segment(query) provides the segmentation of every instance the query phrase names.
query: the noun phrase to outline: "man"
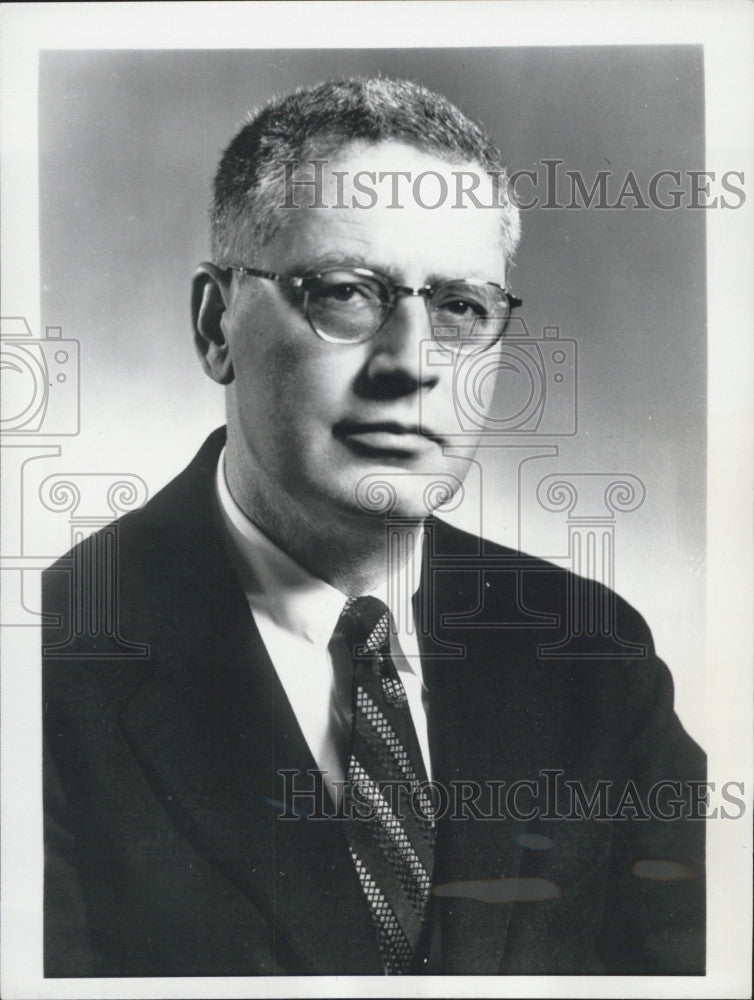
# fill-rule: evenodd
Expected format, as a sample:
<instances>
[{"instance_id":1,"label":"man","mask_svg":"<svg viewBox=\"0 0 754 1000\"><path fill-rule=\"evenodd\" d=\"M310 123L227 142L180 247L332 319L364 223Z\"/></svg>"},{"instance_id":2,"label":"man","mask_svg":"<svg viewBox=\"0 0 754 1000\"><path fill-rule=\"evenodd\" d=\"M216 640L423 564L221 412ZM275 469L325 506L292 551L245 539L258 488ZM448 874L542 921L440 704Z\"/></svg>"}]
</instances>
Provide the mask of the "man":
<instances>
[{"instance_id":1,"label":"man","mask_svg":"<svg viewBox=\"0 0 754 1000\"><path fill-rule=\"evenodd\" d=\"M516 301L505 284L519 233L499 154L483 131L443 98L409 82L373 79L321 84L271 103L237 134L223 156L215 182L212 262L199 266L193 289L194 338L206 373L225 388L227 429L213 433L186 471L112 533L95 536L45 574L45 609L61 623L45 634L46 975L461 974L698 973L704 970L704 833L690 792L704 779L704 758L672 712L672 682L639 615L614 596L547 564L455 530L430 512L459 489L475 453L479 430L460 430L455 406L461 366L494 360ZM119 634L146 648L145 657L117 657L79 626L81 567L93 565L116 537ZM582 646L553 656L579 592L597 609L609 606L626 655L612 658L586 635Z\"/></svg>"}]
</instances>

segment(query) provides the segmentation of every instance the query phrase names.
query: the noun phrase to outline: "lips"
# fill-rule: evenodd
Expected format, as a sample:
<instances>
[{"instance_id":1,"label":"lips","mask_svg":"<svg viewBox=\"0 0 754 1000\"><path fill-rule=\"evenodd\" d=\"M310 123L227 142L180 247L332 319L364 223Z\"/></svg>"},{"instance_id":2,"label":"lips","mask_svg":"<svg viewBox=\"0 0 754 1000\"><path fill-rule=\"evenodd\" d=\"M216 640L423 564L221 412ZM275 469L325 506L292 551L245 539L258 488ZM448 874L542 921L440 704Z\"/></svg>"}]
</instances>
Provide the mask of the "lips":
<instances>
[{"instance_id":1,"label":"lips","mask_svg":"<svg viewBox=\"0 0 754 1000\"><path fill-rule=\"evenodd\" d=\"M427 428L418 425L393 421L360 421L344 420L335 425L334 432L336 437L361 451L372 453L414 454L444 443L440 436Z\"/></svg>"}]
</instances>

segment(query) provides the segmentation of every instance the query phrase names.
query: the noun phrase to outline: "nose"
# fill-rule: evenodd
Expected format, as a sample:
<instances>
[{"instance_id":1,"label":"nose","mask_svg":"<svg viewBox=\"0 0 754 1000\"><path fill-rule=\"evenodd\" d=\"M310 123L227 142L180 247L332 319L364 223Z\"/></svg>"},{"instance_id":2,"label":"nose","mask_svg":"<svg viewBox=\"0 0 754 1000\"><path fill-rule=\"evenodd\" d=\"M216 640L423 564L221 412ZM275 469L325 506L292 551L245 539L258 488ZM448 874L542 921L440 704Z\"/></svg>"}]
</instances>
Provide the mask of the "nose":
<instances>
[{"instance_id":1,"label":"nose","mask_svg":"<svg viewBox=\"0 0 754 1000\"><path fill-rule=\"evenodd\" d=\"M400 395L434 387L438 379L437 369L425 365L423 358L426 348L432 342L432 329L426 304L421 294L402 291L395 301L393 307L379 331L370 344L372 349L365 368L366 377L381 390L381 394Z\"/></svg>"}]
</instances>

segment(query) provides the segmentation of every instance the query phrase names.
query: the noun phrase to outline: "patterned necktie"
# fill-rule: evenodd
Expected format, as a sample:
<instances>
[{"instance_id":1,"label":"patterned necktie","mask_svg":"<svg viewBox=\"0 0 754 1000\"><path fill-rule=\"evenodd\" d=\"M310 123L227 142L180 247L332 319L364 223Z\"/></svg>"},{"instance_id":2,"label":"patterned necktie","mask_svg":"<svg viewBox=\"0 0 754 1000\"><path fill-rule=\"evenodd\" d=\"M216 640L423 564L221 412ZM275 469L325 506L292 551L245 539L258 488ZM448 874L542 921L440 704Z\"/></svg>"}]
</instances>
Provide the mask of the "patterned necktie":
<instances>
[{"instance_id":1,"label":"patterned necktie","mask_svg":"<svg viewBox=\"0 0 754 1000\"><path fill-rule=\"evenodd\" d=\"M409 973L425 924L433 871L435 828L432 804L420 785L427 780L406 694L389 652L391 616L386 606L373 596L348 599L334 632L346 641L353 665L352 698L352 730L344 804L347 816L345 828L351 855L374 920L380 952L387 974Z\"/></svg>"}]
</instances>

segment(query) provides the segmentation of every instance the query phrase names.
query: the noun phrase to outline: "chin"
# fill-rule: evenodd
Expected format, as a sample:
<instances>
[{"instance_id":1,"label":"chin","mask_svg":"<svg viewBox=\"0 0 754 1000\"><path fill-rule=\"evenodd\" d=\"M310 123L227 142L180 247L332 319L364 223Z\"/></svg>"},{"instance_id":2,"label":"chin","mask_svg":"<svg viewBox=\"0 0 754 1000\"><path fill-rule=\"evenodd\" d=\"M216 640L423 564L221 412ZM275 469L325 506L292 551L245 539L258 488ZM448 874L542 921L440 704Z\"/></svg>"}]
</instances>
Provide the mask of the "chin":
<instances>
[{"instance_id":1,"label":"chin","mask_svg":"<svg viewBox=\"0 0 754 1000\"><path fill-rule=\"evenodd\" d=\"M435 509L448 502L460 487L460 478L450 472L444 473L422 474L407 472L375 472L364 475L353 486L348 497L350 511L372 519L398 518L423 519L434 513ZM411 489L406 488L411 479Z\"/></svg>"}]
</instances>

